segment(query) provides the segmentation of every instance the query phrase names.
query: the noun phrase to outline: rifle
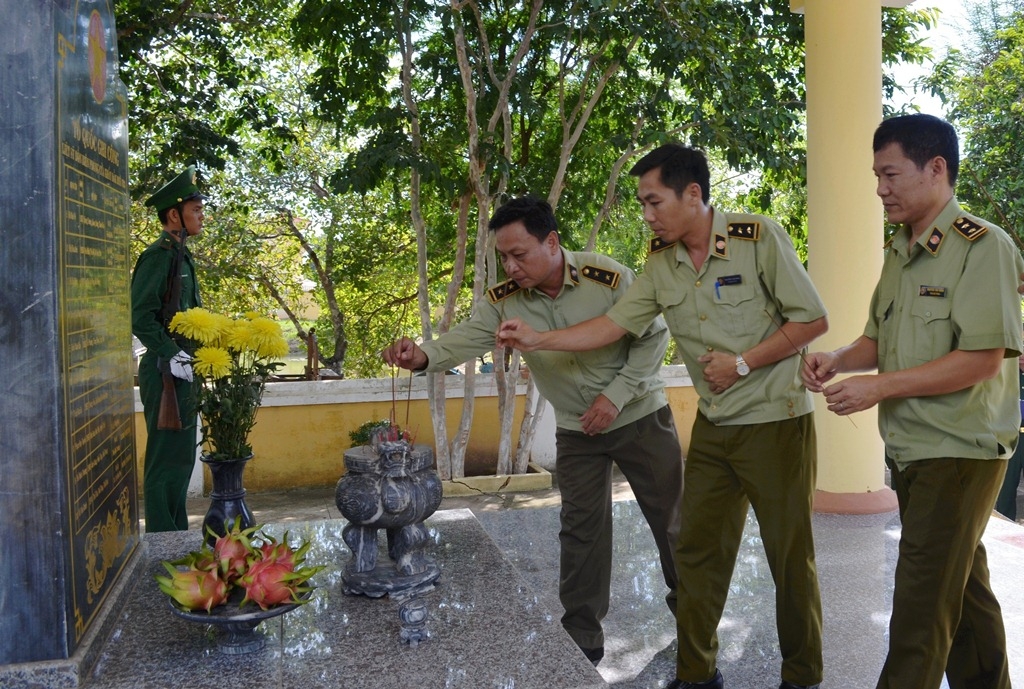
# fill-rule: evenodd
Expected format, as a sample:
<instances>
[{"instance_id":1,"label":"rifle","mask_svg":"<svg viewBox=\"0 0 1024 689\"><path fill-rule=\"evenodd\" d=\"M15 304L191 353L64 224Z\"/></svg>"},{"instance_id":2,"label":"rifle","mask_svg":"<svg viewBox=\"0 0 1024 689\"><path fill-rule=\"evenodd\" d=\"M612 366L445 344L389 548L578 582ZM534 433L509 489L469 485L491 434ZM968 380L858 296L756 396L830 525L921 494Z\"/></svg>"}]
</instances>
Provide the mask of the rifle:
<instances>
[{"instance_id":1,"label":"rifle","mask_svg":"<svg viewBox=\"0 0 1024 689\"><path fill-rule=\"evenodd\" d=\"M183 218L183 205L179 204L177 208L182 227L179 232L177 250L168 276L161 314L165 327L167 327L179 309L182 288L181 281L181 266L183 261L187 234ZM161 360L157 363L162 375L162 392L158 416L157 430L182 430L180 411L176 394L174 378L170 371L170 362Z\"/></svg>"}]
</instances>

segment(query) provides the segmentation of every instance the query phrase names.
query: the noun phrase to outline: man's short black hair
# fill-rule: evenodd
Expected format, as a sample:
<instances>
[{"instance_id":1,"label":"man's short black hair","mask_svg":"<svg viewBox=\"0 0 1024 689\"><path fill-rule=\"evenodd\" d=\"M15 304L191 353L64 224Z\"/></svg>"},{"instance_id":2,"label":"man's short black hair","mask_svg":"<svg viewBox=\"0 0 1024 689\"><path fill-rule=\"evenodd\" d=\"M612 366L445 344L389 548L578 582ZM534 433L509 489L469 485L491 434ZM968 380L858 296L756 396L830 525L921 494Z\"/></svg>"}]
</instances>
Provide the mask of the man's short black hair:
<instances>
[{"instance_id":1,"label":"man's short black hair","mask_svg":"<svg viewBox=\"0 0 1024 689\"><path fill-rule=\"evenodd\" d=\"M703 203L708 204L710 197L710 174L707 159L703 152L677 143L666 143L643 156L630 170L628 174L639 177L656 168L660 168L660 180L663 185L674 190L679 198L686 188L692 183L696 183L701 187Z\"/></svg>"},{"instance_id":2,"label":"man's short black hair","mask_svg":"<svg viewBox=\"0 0 1024 689\"><path fill-rule=\"evenodd\" d=\"M872 150L876 153L893 142L899 144L907 158L914 162L918 169L923 169L927 163L936 157L942 157L946 161L948 177L951 186L955 186L959 170L959 151L958 138L954 127L943 119L930 115L918 113L893 117L882 121L874 133Z\"/></svg>"},{"instance_id":3,"label":"man's short black hair","mask_svg":"<svg viewBox=\"0 0 1024 689\"><path fill-rule=\"evenodd\" d=\"M490 231L496 231L505 226L518 221L522 222L527 231L541 242L552 232L558 233L558 227L551 205L545 200L532 195L528 195L510 200L497 209L492 216L488 224Z\"/></svg>"}]
</instances>

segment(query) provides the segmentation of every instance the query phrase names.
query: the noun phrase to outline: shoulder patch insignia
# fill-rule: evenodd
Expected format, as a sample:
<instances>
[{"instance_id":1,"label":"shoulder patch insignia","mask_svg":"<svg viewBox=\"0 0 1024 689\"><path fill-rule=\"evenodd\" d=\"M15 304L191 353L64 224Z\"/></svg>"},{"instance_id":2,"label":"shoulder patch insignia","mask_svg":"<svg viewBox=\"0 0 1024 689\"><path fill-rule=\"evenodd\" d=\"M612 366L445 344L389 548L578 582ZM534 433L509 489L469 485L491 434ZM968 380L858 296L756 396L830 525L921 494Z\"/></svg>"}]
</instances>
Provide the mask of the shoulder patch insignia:
<instances>
[{"instance_id":1,"label":"shoulder patch insignia","mask_svg":"<svg viewBox=\"0 0 1024 689\"><path fill-rule=\"evenodd\" d=\"M489 289L487 293L489 300L492 304L501 301L522 289L520 285L513 280L510 279Z\"/></svg>"},{"instance_id":2,"label":"shoulder patch insignia","mask_svg":"<svg viewBox=\"0 0 1024 689\"><path fill-rule=\"evenodd\" d=\"M729 237L755 241L759 239L760 229L760 222L735 222L728 225L728 233Z\"/></svg>"},{"instance_id":3,"label":"shoulder patch insignia","mask_svg":"<svg viewBox=\"0 0 1024 689\"><path fill-rule=\"evenodd\" d=\"M988 228L975 222L969 218L963 217L958 217L953 224L954 228L964 237L969 241L974 241L986 233Z\"/></svg>"},{"instance_id":4,"label":"shoulder patch insignia","mask_svg":"<svg viewBox=\"0 0 1024 689\"><path fill-rule=\"evenodd\" d=\"M933 255L936 255L944 238L944 234L937 228L934 228L925 245L926 250Z\"/></svg>"},{"instance_id":5,"label":"shoulder patch insignia","mask_svg":"<svg viewBox=\"0 0 1024 689\"><path fill-rule=\"evenodd\" d=\"M675 246L675 242L670 243L665 241L658 237L651 239L650 244L649 253L653 254Z\"/></svg>"},{"instance_id":6,"label":"shoulder patch insignia","mask_svg":"<svg viewBox=\"0 0 1024 689\"><path fill-rule=\"evenodd\" d=\"M600 268L591 265L587 265L582 268L582 276L611 288L615 289L618 285L620 277L620 273L613 271Z\"/></svg>"}]
</instances>

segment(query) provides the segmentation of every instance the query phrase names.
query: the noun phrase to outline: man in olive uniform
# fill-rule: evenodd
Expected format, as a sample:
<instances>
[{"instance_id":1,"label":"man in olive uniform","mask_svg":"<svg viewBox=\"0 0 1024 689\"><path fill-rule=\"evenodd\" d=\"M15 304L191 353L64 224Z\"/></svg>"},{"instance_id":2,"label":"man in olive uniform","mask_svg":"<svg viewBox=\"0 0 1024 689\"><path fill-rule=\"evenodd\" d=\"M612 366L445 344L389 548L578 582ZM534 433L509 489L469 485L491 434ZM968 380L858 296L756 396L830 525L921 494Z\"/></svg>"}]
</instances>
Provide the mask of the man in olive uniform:
<instances>
[{"instance_id":1,"label":"man in olive uniform","mask_svg":"<svg viewBox=\"0 0 1024 689\"><path fill-rule=\"evenodd\" d=\"M678 526L678 504L682 488L682 452L659 374L669 338L663 320L657 319L637 335L581 355L541 352L524 356L541 394L553 405L556 419L556 478L562 499L560 539L560 599L564 608L563 627L595 665L603 655L604 640L601 622L609 606L612 547L611 465L614 461L629 482L659 548L662 573L669 590L666 599L674 612L677 583L672 554ZM601 254L567 251L561 247L554 215L549 203L529 196L511 200L496 211L489 223L508 281L491 288L470 318L436 340L419 345L404 337L383 352L384 361L411 370L444 371L494 348L494 336L503 317L518 317L537 327L558 328L604 313L620 298L634 277L629 269Z\"/></svg>"},{"instance_id":2,"label":"man in olive uniform","mask_svg":"<svg viewBox=\"0 0 1024 689\"><path fill-rule=\"evenodd\" d=\"M163 229L159 238L142 252L136 263L131 282L132 332L147 349L139 363L139 387L147 430L144 476L144 501L147 532L187 530L186 494L194 464L196 444L195 402L192 387L191 353L180 336L169 334L164 301L168 298L181 232L187 237L198 236L202 232L204 198L196 185L196 170L191 166L161 188L146 201L146 205L155 209ZM181 286L177 310L183 311L201 304L194 263L186 241L179 271ZM158 417L163 386L162 375L166 370L172 374L180 414L181 430L158 430Z\"/></svg>"},{"instance_id":3,"label":"man in olive uniform","mask_svg":"<svg viewBox=\"0 0 1024 689\"><path fill-rule=\"evenodd\" d=\"M512 319L501 326L498 342L527 351L545 350L580 351L606 346L627 334L642 332L659 314L664 314L700 397L685 464L680 533L675 555L679 584L677 619L678 650L676 679L668 685L672 689L725 686L716 661L718 645L717 629L726 600L748 510L752 505L776 588L777 627L782 658L781 689L818 686L822 678L822 620L811 521L816 474L816 446L811 397L800 381L800 349L827 330L826 310L797 256L787 233L765 216L720 212L709 205L710 174L704 153L675 143L662 145L642 158L630 171L639 178L637 194L647 223L655 234L645 270L608 314L567 329L537 333L527 323Z\"/></svg>"},{"instance_id":4,"label":"man in olive uniform","mask_svg":"<svg viewBox=\"0 0 1024 689\"><path fill-rule=\"evenodd\" d=\"M944 672L952 689L1010 689L1005 633L1000 608L990 587L986 555L981 539L1020 432L1017 358L1022 351L1021 306L1016 283L1024 262L1008 235L995 225L963 211L953 195L960 161L957 135L951 124L929 115L918 114L885 119L875 131L873 146L877 190L890 223L902 225L889 243L863 335L845 348L809 355L802 375L809 389L824 393L829 410L843 416L878 405L878 422L899 507L902 526L890 624L888 653L877 685L878 689L939 689ZM837 373L876 371L826 385Z\"/></svg>"}]
</instances>

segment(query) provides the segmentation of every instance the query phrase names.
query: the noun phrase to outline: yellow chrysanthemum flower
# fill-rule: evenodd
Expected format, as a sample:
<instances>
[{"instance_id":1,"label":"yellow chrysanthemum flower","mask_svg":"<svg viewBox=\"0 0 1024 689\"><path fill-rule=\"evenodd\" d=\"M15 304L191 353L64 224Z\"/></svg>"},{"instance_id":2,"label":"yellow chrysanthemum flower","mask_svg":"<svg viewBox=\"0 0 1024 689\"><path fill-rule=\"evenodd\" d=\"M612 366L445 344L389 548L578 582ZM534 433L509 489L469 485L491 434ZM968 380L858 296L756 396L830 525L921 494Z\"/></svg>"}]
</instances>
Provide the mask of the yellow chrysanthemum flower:
<instances>
[{"instance_id":1,"label":"yellow chrysanthemum flower","mask_svg":"<svg viewBox=\"0 0 1024 689\"><path fill-rule=\"evenodd\" d=\"M287 343L283 336L280 326L277 322L265 317L258 317L249 321L249 349L256 352L259 357L282 356L288 352ZM278 354L271 355L272 351Z\"/></svg>"},{"instance_id":2,"label":"yellow chrysanthemum flower","mask_svg":"<svg viewBox=\"0 0 1024 689\"><path fill-rule=\"evenodd\" d=\"M221 339L221 345L226 348L238 352L247 351L251 349L249 328L248 321L242 320L232 320L227 323Z\"/></svg>"},{"instance_id":3,"label":"yellow chrysanthemum flower","mask_svg":"<svg viewBox=\"0 0 1024 689\"><path fill-rule=\"evenodd\" d=\"M197 307L183 312L178 312L171 321L169 328L172 332L178 333L189 339L205 344L214 343L220 335L221 320L219 316L203 308Z\"/></svg>"},{"instance_id":4,"label":"yellow chrysanthemum flower","mask_svg":"<svg viewBox=\"0 0 1024 689\"><path fill-rule=\"evenodd\" d=\"M275 360L285 357L290 351L288 343L283 337L279 337L258 344L255 350L257 356L262 359L271 360Z\"/></svg>"},{"instance_id":5,"label":"yellow chrysanthemum flower","mask_svg":"<svg viewBox=\"0 0 1024 689\"><path fill-rule=\"evenodd\" d=\"M193 367L196 373L206 378L219 379L231 375L233 361L231 355L227 350L217 347L201 347L195 353L193 359Z\"/></svg>"},{"instance_id":6,"label":"yellow chrysanthemum flower","mask_svg":"<svg viewBox=\"0 0 1024 689\"><path fill-rule=\"evenodd\" d=\"M215 322L215 326L218 334L216 339L205 343L214 346L224 348L225 346L224 339L230 331L233 326L234 321L229 317L219 313L214 313L212 316Z\"/></svg>"}]
</instances>

